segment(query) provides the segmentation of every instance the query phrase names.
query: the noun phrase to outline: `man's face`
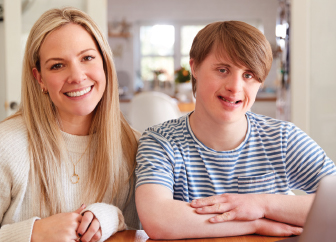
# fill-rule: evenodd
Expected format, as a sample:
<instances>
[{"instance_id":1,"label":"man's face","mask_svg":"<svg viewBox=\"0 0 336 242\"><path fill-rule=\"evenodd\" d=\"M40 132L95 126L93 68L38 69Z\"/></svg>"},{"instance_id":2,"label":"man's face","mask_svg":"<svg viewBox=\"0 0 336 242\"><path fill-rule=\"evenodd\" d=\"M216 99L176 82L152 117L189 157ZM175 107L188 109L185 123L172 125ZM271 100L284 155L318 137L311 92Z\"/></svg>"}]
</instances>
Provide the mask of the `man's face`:
<instances>
[{"instance_id":1,"label":"man's face","mask_svg":"<svg viewBox=\"0 0 336 242\"><path fill-rule=\"evenodd\" d=\"M243 118L245 118L245 113L250 109L254 102L259 88L261 84L252 71L243 66L238 66L234 64L227 58L223 57L219 58L213 49L199 66L195 67L194 64L193 59L190 60L190 64L193 75L196 79L196 107L195 111L208 116L216 122L223 123L230 123L238 121Z\"/></svg>"}]
</instances>

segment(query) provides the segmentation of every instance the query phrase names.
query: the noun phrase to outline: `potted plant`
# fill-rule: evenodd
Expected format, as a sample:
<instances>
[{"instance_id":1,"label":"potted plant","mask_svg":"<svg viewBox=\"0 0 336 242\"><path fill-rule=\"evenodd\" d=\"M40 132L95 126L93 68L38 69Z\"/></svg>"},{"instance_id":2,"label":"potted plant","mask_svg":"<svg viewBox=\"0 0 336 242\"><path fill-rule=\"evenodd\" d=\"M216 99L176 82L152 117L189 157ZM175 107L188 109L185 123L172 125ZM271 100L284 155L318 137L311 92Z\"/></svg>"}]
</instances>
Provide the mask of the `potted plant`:
<instances>
[{"instance_id":1,"label":"potted plant","mask_svg":"<svg viewBox=\"0 0 336 242\"><path fill-rule=\"evenodd\" d=\"M175 71L175 83L176 89L175 87L176 94L175 94L178 99L182 102L190 102L192 98L192 87L190 79L191 79L190 71L184 67L181 67Z\"/></svg>"}]
</instances>

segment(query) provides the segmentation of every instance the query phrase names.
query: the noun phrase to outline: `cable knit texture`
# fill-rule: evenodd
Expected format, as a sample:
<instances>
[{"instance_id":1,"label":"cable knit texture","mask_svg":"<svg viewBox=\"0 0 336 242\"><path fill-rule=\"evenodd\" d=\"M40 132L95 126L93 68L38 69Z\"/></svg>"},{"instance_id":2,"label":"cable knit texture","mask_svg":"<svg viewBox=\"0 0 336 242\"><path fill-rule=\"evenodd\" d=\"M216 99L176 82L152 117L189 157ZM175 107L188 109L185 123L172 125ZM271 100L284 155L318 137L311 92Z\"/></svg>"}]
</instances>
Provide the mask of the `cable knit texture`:
<instances>
[{"instance_id":1,"label":"cable knit texture","mask_svg":"<svg viewBox=\"0 0 336 242\"><path fill-rule=\"evenodd\" d=\"M31 237L33 226L36 219L40 219L33 211L39 211L39 204L34 204L31 191L32 189L29 179L29 173L30 165L29 160L27 134L25 126L21 118L16 118L7 121L0 124L0 232L0 241L23 242L29 242ZM86 204L86 211L91 211L99 221L102 229L102 237L100 241L104 241L117 231L124 230L128 225L128 228L138 229L140 225L135 206L134 197L134 193L126 207L118 207L108 204L112 196L112 184L111 184L105 195L102 203ZM73 165L68 161L62 162L62 174L59 176L63 186L66 208L67 212L72 212L79 208L83 202L83 194L87 188L86 184L86 180L92 166L92 159L87 152L76 166L76 172L80 178L78 184L72 184L70 178L73 173ZM88 145L89 140L89 136L78 136L62 133L64 139L71 159L75 162L78 161ZM126 204L129 185L127 185L118 196L118 200L116 204Z\"/></svg>"}]
</instances>

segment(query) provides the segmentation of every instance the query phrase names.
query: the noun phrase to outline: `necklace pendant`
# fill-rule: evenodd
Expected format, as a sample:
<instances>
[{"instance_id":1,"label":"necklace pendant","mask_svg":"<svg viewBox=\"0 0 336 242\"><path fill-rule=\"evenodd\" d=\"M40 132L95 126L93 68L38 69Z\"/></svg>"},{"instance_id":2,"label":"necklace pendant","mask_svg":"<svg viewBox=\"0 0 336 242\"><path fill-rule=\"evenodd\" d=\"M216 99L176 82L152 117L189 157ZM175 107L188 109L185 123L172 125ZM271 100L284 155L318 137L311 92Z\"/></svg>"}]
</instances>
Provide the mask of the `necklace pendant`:
<instances>
[{"instance_id":1,"label":"necklace pendant","mask_svg":"<svg viewBox=\"0 0 336 242\"><path fill-rule=\"evenodd\" d=\"M71 177L70 179L73 184L75 184L79 182L79 178L80 179L78 174L74 173Z\"/></svg>"}]
</instances>

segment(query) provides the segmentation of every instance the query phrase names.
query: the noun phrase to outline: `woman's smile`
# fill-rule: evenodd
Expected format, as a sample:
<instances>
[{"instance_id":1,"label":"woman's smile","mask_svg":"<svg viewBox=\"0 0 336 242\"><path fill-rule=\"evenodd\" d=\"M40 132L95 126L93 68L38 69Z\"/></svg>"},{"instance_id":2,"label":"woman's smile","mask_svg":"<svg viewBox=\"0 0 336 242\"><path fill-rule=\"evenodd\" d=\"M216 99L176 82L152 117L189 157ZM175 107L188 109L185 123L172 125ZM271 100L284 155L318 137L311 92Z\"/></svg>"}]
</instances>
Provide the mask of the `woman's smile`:
<instances>
[{"instance_id":1,"label":"woman's smile","mask_svg":"<svg viewBox=\"0 0 336 242\"><path fill-rule=\"evenodd\" d=\"M93 86L93 85L86 88L83 89L83 88L80 90L67 92L65 93L64 94L69 97L81 97L86 94L90 92L92 90Z\"/></svg>"}]
</instances>

